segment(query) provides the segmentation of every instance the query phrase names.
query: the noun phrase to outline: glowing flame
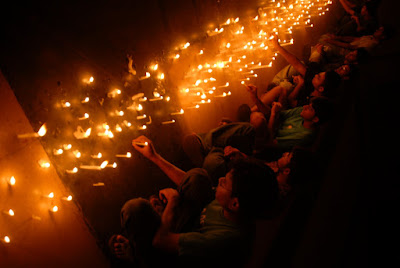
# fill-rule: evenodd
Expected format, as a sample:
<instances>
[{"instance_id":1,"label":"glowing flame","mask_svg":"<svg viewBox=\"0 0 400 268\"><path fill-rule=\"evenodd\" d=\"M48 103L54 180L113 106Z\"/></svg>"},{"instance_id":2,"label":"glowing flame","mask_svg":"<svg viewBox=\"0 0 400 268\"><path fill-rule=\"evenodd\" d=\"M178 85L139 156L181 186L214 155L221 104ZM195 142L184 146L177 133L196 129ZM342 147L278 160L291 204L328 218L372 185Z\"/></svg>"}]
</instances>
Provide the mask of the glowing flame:
<instances>
[{"instance_id":1,"label":"glowing flame","mask_svg":"<svg viewBox=\"0 0 400 268\"><path fill-rule=\"evenodd\" d=\"M106 161L102 162L102 164L100 166L101 169L103 169L107 166L108 162L109 161Z\"/></svg>"},{"instance_id":2,"label":"glowing flame","mask_svg":"<svg viewBox=\"0 0 400 268\"><path fill-rule=\"evenodd\" d=\"M10 210L9 208L8 213L10 216L14 216L15 214L13 210L11 208Z\"/></svg>"},{"instance_id":3,"label":"glowing flame","mask_svg":"<svg viewBox=\"0 0 400 268\"><path fill-rule=\"evenodd\" d=\"M57 212L58 210L58 206L52 206L54 207L50 210L53 212Z\"/></svg>"},{"instance_id":4,"label":"glowing flame","mask_svg":"<svg viewBox=\"0 0 400 268\"><path fill-rule=\"evenodd\" d=\"M44 125L46 124L43 124L37 133L38 133L39 136L42 137L46 134L47 130L46 126Z\"/></svg>"},{"instance_id":5,"label":"glowing flame","mask_svg":"<svg viewBox=\"0 0 400 268\"><path fill-rule=\"evenodd\" d=\"M15 185L16 181L17 180L13 177L15 176L12 176L9 181L10 186L11 185Z\"/></svg>"},{"instance_id":6,"label":"glowing flame","mask_svg":"<svg viewBox=\"0 0 400 268\"><path fill-rule=\"evenodd\" d=\"M10 243L11 239L10 241L10 238L7 236L4 237L4 242L6 243Z\"/></svg>"}]
</instances>

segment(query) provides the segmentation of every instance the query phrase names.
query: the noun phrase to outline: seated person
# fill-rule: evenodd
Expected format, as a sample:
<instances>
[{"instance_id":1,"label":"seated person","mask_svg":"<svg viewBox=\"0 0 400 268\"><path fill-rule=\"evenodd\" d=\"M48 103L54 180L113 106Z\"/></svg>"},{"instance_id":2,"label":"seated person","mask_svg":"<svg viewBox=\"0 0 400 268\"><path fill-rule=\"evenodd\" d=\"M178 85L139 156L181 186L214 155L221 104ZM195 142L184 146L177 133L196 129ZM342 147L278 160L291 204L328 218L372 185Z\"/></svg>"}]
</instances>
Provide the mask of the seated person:
<instances>
[{"instance_id":1,"label":"seated person","mask_svg":"<svg viewBox=\"0 0 400 268\"><path fill-rule=\"evenodd\" d=\"M345 11L349 14L340 21L339 25L340 25L336 32L336 35L345 36L359 36L372 34L376 30L377 26L376 11L377 11L378 3L375 1L368 1L362 4L360 8L354 7L353 8L348 5L348 1L344 0L339 0Z\"/></svg>"},{"instance_id":2,"label":"seated person","mask_svg":"<svg viewBox=\"0 0 400 268\"><path fill-rule=\"evenodd\" d=\"M224 148L229 145L239 149L245 153L251 155L254 149L262 144L266 142L267 128L267 124L264 115L260 113L251 113L250 118L250 122L236 122L223 124L205 133L198 134L194 133L185 136L183 143L183 149L194 165L194 166L206 169L213 181L214 185L217 185L219 177L226 174L226 169L219 165L225 160L219 156ZM221 169L215 168L217 167L221 167Z\"/></svg>"},{"instance_id":3,"label":"seated person","mask_svg":"<svg viewBox=\"0 0 400 268\"><path fill-rule=\"evenodd\" d=\"M192 230L184 233L175 230L175 219L180 218L178 207L182 198L177 190L171 188L160 191L160 198L165 202L165 208L160 216L149 203L143 199L136 199L128 201L124 206L121 212L121 222L126 232L127 237L120 235L111 244L112 249L121 257L128 253L129 247L136 254L131 260L143 255L148 256L146 262L157 259L158 255L151 255L147 252L155 254L153 249L175 256L182 265L189 267L205 265L212 266L226 265L235 266L242 266L246 260L251 244L251 234L254 230L254 220L259 217L268 218L273 217L278 195L278 185L274 174L270 168L255 160L243 160L234 163L231 170L225 176L220 178L215 194L215 200L205 205L202 212L198 214L198 223L192 226ZM140 152L164 171L172 180L185 185L191 185L190 180L185 173L165 160L156 153L150 141L146 137L142 136L133 141L133 146ZM205 181L201 185L209 185L209 189L204 188L191 187L191 194L195 200L205 200L204 192L210 192L209 179L203 169L199 169L203 175L198 178L198 182ZM136 142L148 142L148 146L138 146ZM147 247L139 247L145 243Z\"/></svg>"},{"instance_id":4,"label":"seated person","mask_svg":"<svg viewBox=\"0 0 400 268\"><path fill-rule=\"evenodd\" d=\"M359 37L347 36L324 35L320 38L320 42L324 44L324 48L323 49L328 58L332 58L339 57L343 56L354 50L362 48L370 53L378 44L389 37L390 33L382 26L377 29L372 35L367 35Z\"/></svg>"},{"instance_id":5,"label":"seated person","mask_svg":"<svg viewBox=\"0 0 400 268\"><path fill-rule=\"evenodd\" d=\"M325 96L330 97L334 95L336 89L339 85L341 81L340 75L334 71L323 72L318 66L313 65L307 66L295 56L282 47L280 45L276 36L270 41L274 47L300 75L296 76L297 82L296 86L287 98L289 107L294 107L301 106L309 102L310 97L317 96ZM264 103L270 102L267 96L262 96L260 100Z\"/></svg>"},{"instance_id":6,"label":"seated person","mask_svg":"<svg viewBox=\"0 0 400 268\"><path fill-rule=\"evenodd\" d=\"M333 113L333 104L327 97L315 97L311 99L310 103L301 107L297 107L292 109L280 111L282 106L280 103L275 102L273 105L268 123L268 128L270 132L270 138L271 136L270 145L279 149L283 152L289 151L295 146L301 146L306 147L311 146L314 141L320 125L329 120Z\"/></svg>"}]
</instances>

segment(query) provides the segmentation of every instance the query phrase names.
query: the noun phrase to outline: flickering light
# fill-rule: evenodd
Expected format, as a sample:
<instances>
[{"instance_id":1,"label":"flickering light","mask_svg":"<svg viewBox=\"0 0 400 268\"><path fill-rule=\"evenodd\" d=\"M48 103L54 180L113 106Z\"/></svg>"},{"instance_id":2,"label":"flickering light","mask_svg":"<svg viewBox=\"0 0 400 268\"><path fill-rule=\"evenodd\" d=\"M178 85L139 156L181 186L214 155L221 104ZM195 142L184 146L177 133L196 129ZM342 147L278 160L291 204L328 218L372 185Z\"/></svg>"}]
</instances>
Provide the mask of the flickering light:
<instances>
[{"instance_id":1,"label":"flickering light","mask_svg":"<svg viewBox=\"0 0 400 268\"><path fill-rule=\"evenodd\" d=\"M228 42L226 45L226 48L230 48L231 46L230 42L229 44Z\"/></svg>"},{"instance_id":2,"label":"flickering light","mask_svg":"<svg viewBox=\"0 0 400 268\"><path fill-rule=\"evenodd\" d=\"M89 114L87 113L86 113L81 117L77 119L82 120L84 120L88 118L89 118Z\"/></svg>"},{"instance_id":3,"label":"flickering light","mask_svg":"<svg viewBox=\"0 0 400 268\"><path fill-rule=\"evenodd\" d=\"M91 155L92 158L97 158L98 159L102 158L102 154L100 151L99 153L95 155Z\"/></svg>"},{"instance_id":4,"label":"flickering light","mask_svg":"<svg viewBox=\"0 0 400 268\"><path fill-rule=\"evenodd\" d=\"M175 122L174 118L173 120L167 121L162 122L163 125L168 124L176 123Z\"/></svg>"},{"instance_id":5,"label":"flickering light","mask_svg":"<svg viewBox=\"0 0 400 268\"><path fill-rule=\"evenodd\" d=\"M59 148L61 149L53 149L53 154L55 155L59 155L63 154L63 149Z\"/></svg>"},{"instance_id":6,"label":"flickering light","mask_svg":"<svg viewBox=\"0 0 400 268\"><path fill-rule=\"evenodd\" d=\"M202 64L198 65L198 69L200 70L204 67L201 65Z\"/></svg>"},{"instance_id":7,"label":"flickering light","mask_svg":"<svg viewBox=\"0 0 400 268\"><path fill-rule=\"evenodd\" d=\"M181 55L177 54L175 55L175 59L177 59L181 57L179 56Z\"/></svg>"},{"instance_id":8,"label":"flickering light","mask_svg":"<svg viewBox=\"0 0 400 268\"><path fill-rule=\"evenodd\" d=\"M88 128L85 133L85 137L89 137L91 133L91 128Z\"/></svg>"},{"instance_id":9,"label":"flickering light","mask_svg":"<svg viewBox=\"0 0 400 268\"><path fill-rule=\"evenodd\" d=\"M54 198L54 192L50 192L49 194L44 197L50 198Z\"/></svg>"},{"instance_id":10,"label":"flickering light","mask_svg":"<svg viewBox=\"0 0 400 268\"><path fill-rule=\"evenodd\" d=\"M91 83L94 82L94 77L91 76L89 79L90 84Z\"/></svg>"},{"instance_id":11,"label":"flickering light","mask_svg":"<svg viewBox=\"0 0 400 268\"><path fill-rule=\"evenodd\" d=\"M154 64L152 67L152 68L155 72L158 68L158 64Z\"/></svg>"},{"instance_id":12,"label":"flickering light","mask_svg":"<svg viewBox=\"0 0 400 268\"><path fill-rule=\"evenodd\" d=\"M58 211L58 206L54 206L49 210L54 213Z\"/></svg>"},{"instance_id":13,"label":"flickering light","mask_svg":"<svg viewBox=\"0 0 400 268\"><path fill-rule=\"evenodd\" d=\"M67 201L71 201L73 199L72 196L72 195L67 196L69 197L63 197L62 200Z\"/></svg>"},{"instance_id":14,"label":"flickering light","mask_svg":"<svg viewBox=\"0 0 400 268\"><path fill-rule=\"evenodd\" d=\"M11 241L9 237L8 236L4 236L3 241L6 243L10 243Z\"/></svg>"},{"instance_id":15,"label":"flickering light","mask_svg":"<svg viewBox=\"0 0 400 268\"><path fill-rule=\"evenodd\" d=\"M201 49L199 53L200 55L204 54L204 51L202 50Z\"/></svg>"},{"instance_id":16,"label":"flickering light","mask_svg":"<svg viewBox=\"0 0 400 268\"><path fill-rule=\"evenodd\" d=\"M190 45L190 43L188 42L186 43L185 44L183 47L185 49L189 47Z\"/></svg>"},{"instance_id":17,"label":"flickering light","mask_svg":"<svg viewBox=\"0 0 400 268\"><path fill-rule=\"evenodd\" d=\"M12 177L8 180L9 185L13 186L14 184L15 186L16 180L14 176L10 176Z\"/></svg>"},{"instance_id":18,"label":"flickering light","mask_svg":"<svg viewBox=\"0 0 400 268\"><path fill-rule=\"evenodd\" d=\"M72 174L77 173L78 172L78 168L76 167L75 167L71 170L66 170L67 173Z\"/></svg>"},{"instance_id":19,"label":"flickering light","mask_svg":"<svg viewBox=\"0 0 400 268\"><path fill-rule=\"evenodd\" d=\"M81 157L81 153L77 150L74 150L76 151L73 151L73 155L74 154L76 158L80 158Z\"/></svg>"},{"instance_id":20,"label":"flickering light","mask_svg":"<svg viewBox=\"0 0 400 268\"><path fill-rule=\"evenodd\" d=\"M66 150L70 150L72 147L72 145L70 144L63 144L63 149Z\"/></svg>"},{"instance_id":21,"label":"flickering light","mask_svg":"<svg viewBox=\"0 0 400 268\"><path fill-rule=\"evenodd\" d=\"M159 77L159 79L163 80L165 77L164 73L161 73Z\"/></svg>"},{"instance_id":22,"label":"flickering light","mask_svg":"<svg viewBox=\"0 0 400 268\"><path fill-rule=\"evenodd\" d=\"M14 216L15 214L13 210L11 209L3 211L3 213L9 216Z\"/></svg>"},{"instance_id":23,"label":"flickering light","mask_svg":"<svg viewBox=\"0 0 400 268\"><path fill-rule=\"evenodd\" d=\"M70 102L66 101L64 102L62 102L62 107L70 107L71 106Z\"/></svg>"},{"instance_id":24,"label":"flickering light","mask_svg":"<svg viewBox=\"0 0 400 268\"><path fill-rule=\"evenodd\" d=\"M50 163L44 160L41 160L37 163L39 163L40 167L45 168L49 168L50 167ZM62 150L61 148L60 150Z\"/></svg>"},{"instance_id":25,"label":"flickering light","mask_svg":"<svg viewBox=\"0 0 400 268\"><path fill-rule=\"evenodd\" d=\"M142 146L148 146L148 142L143 142L145 143L137 141L132 141L132 143L136 145L144 147Z\"/></svg>"},{"instance_id":26,"label":"flickering light","mask_svg":"<svg viewBox=\"0 0 400 268\"><path fill-rule=\"evenodd\" d=\"M90 98L89 100L89 97L86 97L85 99L81 101L81 103L85 103L89 102Z\"/></svg>"},{"instance_id":27,"label":"flickering light","mask_svg":"<svg viewBox=\"0 0 400 268\"><path fill-rule=\"evenodd\" d=\"M104 160L100 166L101 169L103 169L107 166L108 162L107 159L105 162Z\"/></svg>"}]
</instances>

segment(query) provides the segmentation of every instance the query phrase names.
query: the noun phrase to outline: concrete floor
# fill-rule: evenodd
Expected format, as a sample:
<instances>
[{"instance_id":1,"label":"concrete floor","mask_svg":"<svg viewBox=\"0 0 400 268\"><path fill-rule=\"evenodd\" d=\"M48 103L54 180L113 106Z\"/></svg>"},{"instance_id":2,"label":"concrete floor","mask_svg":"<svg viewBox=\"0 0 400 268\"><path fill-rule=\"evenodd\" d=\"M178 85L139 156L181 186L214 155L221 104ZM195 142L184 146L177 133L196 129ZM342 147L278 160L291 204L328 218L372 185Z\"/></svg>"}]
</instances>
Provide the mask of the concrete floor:
<instances>
[{"instance_id":1,"label":"concrete floor","mask_svg":"<svg viewBox=\"0 0 400 268\"><path fill-rule=\"evenodd\" d=\"M1 69L15 94L33 129L37 130L44 122L48 122L50 131L41 142L63 185L72 193L96 239L107 256L106 243L110 235L119 231L119 209L126 200L139 196L147 196L172 185L164 175L147 161L134 152L132 159L118 159L118 168L101 171L80 171L76 174L66 174L65 170L72 167L71 156L66 154L61 157L53 156L53 149L69 141L76 126L73 119L83 111L78 109L67 112L59 107L61 101L76 96L82 97L89 94L101 102L111 88L120 87L128 97L147 88L146 81L139 85L128 76L125 57L127 53L133 54L138 72L143 73L153 58L165 64L165 54L178 44L184 43L188 39L201 41L205 30L231 16L254 16L261 1L207 1L153 0L149 1L98 1L94 4L71 2L61 4L48 1L28 5L22 8L10 4L8 15L2 18L0 26L6 41L1 43L0 55ZM267 262L277 265L285 263L289 266L338 267L367 261L363 253L368 248L364 238L369 229L360 223L367 221L369 215L380 215L381 207L373 203L371 212L364 208L364 200L368 199L373 181L365 178L363 171L376 161L382 163L371 155L370 147L382 149L376 141L376 137L384 138L381 133L370 127L371 117L379 128L384 126L379 119L383 114L392 112L383 102L375 103L378 86L371 82L376 73L387 82L387 88L395 88L395 75L385 76L393 73L392 63L398 56L396 38L378 50L378 57L365 66L362 71L371 75L352 84L357 90L351 91L343 103L332 135L335 139L326 141L323 161L327 172L316 187L317 191L300 201L297 207L283 228L284 235L279 236L280 243L276 242ZM201 132L216 126L222 116L234 118L237 105L251 102L242 89L236 87L231 98L217 100L211 105L205 105L196 111L188 111L173 125L160 126L161 116L144 132L153 140L159 152L167 159L186 170L191 167L181 149L180 142L184 134L192 131ZM143 132L135 130L118 135L118 140L73 143L88 155L101 151L113 154L130 151L130 140ZM301 56L303 44L311 42L322 32L329 27L329 17L312 30L299 30L294 33L296 43L290 50ZM273 67L255 83L262 89L284 63L279 56ZM398 25L393 16L385 16L394 12L390 1L384 1L381 17L392 25ZM168 106L152 106L148 108L155 114L164 114ZM178 109L181 99L171 91L171 106ZM116 109L126 103L105 101L105 108ZM379 194L375 201L380 204L388 199L393 200L395 193L389 197ZM95 122L111 118L104 112L96 115ZM92 75L96 81L90 85L82 84L82 79L86 79ZM103 182L105 187L92 187L96 182ZM380 107L378 115L369 107ZM261 256L265 255L264 244L260 251ZM381 227L378 223L372 222L373 227ZM170 72L171 77L178 77L176 73ZM87 161L96 162L88 156ZM381 171L389 173L390 168Z\"/></svg>"}]
</instances>

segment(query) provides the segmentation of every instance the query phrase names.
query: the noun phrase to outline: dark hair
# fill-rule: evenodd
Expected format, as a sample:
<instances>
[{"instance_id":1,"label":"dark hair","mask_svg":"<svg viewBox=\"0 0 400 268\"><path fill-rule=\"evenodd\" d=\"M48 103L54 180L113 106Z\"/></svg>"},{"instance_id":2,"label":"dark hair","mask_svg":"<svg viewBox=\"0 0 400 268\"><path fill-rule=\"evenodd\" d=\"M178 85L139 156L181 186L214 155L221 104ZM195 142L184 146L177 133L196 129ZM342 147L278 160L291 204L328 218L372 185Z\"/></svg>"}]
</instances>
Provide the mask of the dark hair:
<instances>
[{"instance_id":1,"label":"dark hair","mask_svg":"<svg viewBox=\"0 0 400 268\"><path fill-rule=\"evenodd\" d=\"M327 71L325 75L325 80L323 84L324 90L323 95L329 97L335 95L335 92L336 90L339 86L341 82L341 78L339 74L334 71Z\"/></svg>"},{"instance_id":2,"label":"dark hair","mask_svg":"<svg viewBox=\"0 0 400 268\"><path fill-rule=\"evenodd\" d=\"M357 62L360 63L364 63L368 58L370 54L368 52L365 48L358 48L357 51Z\"/></svg>"},{"instance_id":3,"label":"dark hair","mask_svg":"<svg viewBox=\"0 0 400 268\"><path fill-rule=\"evenodd\" d=\"M325 97L316 97L312 99L311 98L311 103L314 110L315 110L315 114L318 118L319 120L317 124L320 125L324 123L329 120L333 115L334 109L332 101Z\"/></svg>"},{"instance_id":4,"label":"dark hair","mask_svg":"<svg viewBox=\"0 0 400 268\"><path fill-rule=\"evenodd\" d=\"M239 202L239 213L241 219L245 219L247 220L262 217L272 217L273 211L274 211L279 194L278 186L275 173L273 172L271 168L266 165L261 161L253 158L249 158L245 159L241 159L232 163L232 196L238 198Z\"/></svg>"},{"instance_id":5,"label":"dark hair","mask_svg":"<svg viewBox=\"0 0 400 268\"><path fill-rule=\"evenodd\" d=\"M250 122L250 118L251 110L250 106L246 104L241 104L243 105L240 105L237 111L237 121L242 122Z\"/></svg>"}]
</instances>

